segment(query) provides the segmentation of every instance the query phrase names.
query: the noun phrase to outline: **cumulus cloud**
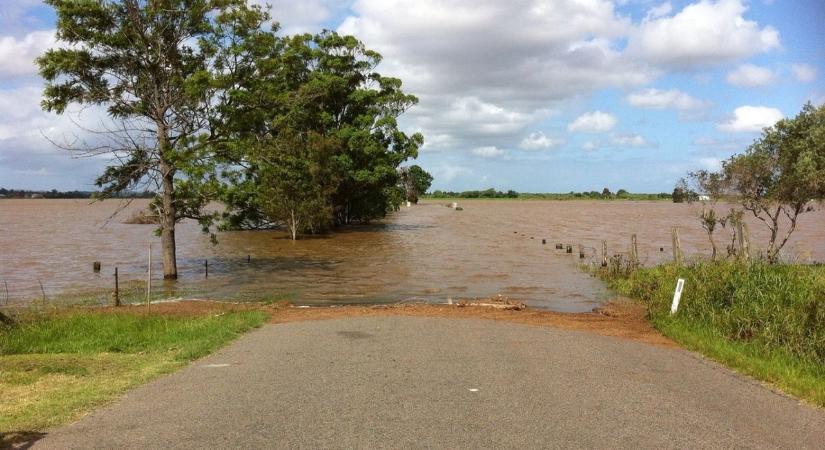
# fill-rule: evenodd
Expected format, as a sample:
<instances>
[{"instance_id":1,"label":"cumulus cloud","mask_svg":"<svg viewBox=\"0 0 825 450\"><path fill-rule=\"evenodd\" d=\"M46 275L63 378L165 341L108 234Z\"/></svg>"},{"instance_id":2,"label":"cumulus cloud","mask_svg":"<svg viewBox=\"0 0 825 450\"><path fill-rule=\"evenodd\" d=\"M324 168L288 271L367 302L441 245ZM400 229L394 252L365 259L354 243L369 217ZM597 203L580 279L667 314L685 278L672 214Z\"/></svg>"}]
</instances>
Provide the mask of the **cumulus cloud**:
<instances>
[{"instance_id":1,"label":"cumulus cloud","mask_svg":"<svg viewBox=\"0 0 825 450\"><path fill-rule=\"evenodd\" d=\"M494 0L357 0L351 8L353 14L345 19L337 31L355 35L385 57L379 71L403 79L406 90L419 96L421 102L402 119L405 126L429 134L450 135L455 149L494 145L503 148L516 145L524 138L525 132L569 100L609 87L630 88L650 82L660 74L659 70L623 54L621 41L633 24L615 10L613 2L605 0L580 1L562 0L551 3L539 0L516 0L509 2Z\"/></svg>"},{"instance_id":2,"label":"cumulus cloud","mask_svg":"<svg viewBox=\"0 0 825 450\"><path fill-rule=\"evenodd\" d=\"M675 15L656 18L649 16L631 34L628 45L629 52L653 63L678 69L689 69L738 60L755 54L769 51L780 47L780 36L778 31L770 26L760 27L758 23L748 20L743 15L748 9L741 0L702 0L687 6Z\"/></svg>"},{"instance_id":3,"label":"cumulus cloud","mask_svg":"<svg viewBox=\"0 0 825 450\"><path fill-rule=\"evenodd\" d=\"M707 102L695 98L677 89L661 90L651 88L645 90L632 93L626 96L625 99L629 104L636 107L650 109L674 109L683 111L702 108L708 106Z\"/></svg>"},{"instance_id":4,"label":"cumulus cloud","mask_svg":"<svg viewBox=\"0 0 825 450\"><path fill-rule=\"evenodd\" d=\"M791 68L794 75L797 80L804 83L808 83L812 82L816 79L817 73L816 68L808 64L793 64Z\"/></svg>"},{"instance_id":5,"label":"cumulus cloud","mask_svg":"<svg viewBox=\"0 0 825 450\"><path fill-rule=\"evenodd\" d=\"M774 82L776 77L774 72L767 68L750 64L742 64L734 70L729 72L726 76L726 81L730 84L739 87L761 87L766 86Z\"/></svg>"},{"instance_id":6,"label":"cumulus cloud","mask_svg":"<svg viewBox=\"0 0 825 450\"><path fill-rule=\"evenodd\" d=\"M613 115L599 111L595 111L593 112L585 113L578 117L567 126L568 130L572 132L597 133L605 132L610 130L617 124L618 120Z\"/></svg>"},{"instance_id":7,"label":"cumulus cloud","mask_svg":"<svg viewBox=\"0 0 825 450\"><path fill-rule=\"evenodd\" d=\"M4 61L0 68L0 79L34 75L37 73L37 67L34 60L46 50L54 45L56 41L53 29L46 31L37 31L29 33L19 39L13 36L4 36L0 37L0 61Z\"/></svg>"},{"instance_id":8,"label":"cumulus cloud","mask_svg":"<svg viewBox=\"0 0 825 450\"><path fill-rule=\"evenodd\" d=\"M735 109L730 119L717 125L718 130L729 132L758 132L767 127L773 126L775 123L783 118L783 115L779 109L769 107L744 105Z\"/></svg>"},{"instance_id":9,"label":"cumulus cloud","mask_svg":"<svg viewBox=\"0 0 825 450\"><path fill-rule=\"evenodd\" d=\"M525 150L531 150L550 149L558 147L564 144L563 139L557 139L546 136L543 132L535 132L531 133L521 141L519 147Z\"/></svg>"},{"instance_id":10,"label":"cumulus cloud","mask_svg":"<svg viewBox=\"0 0 825 450\"><path fill-rule=\"evenodd\" d=\"M471 150L471 153L476 156L484 158L499 158L505 155L505 151L494 146L481 146L483 147L478 147Z\"/></svg>"}]
</instances>

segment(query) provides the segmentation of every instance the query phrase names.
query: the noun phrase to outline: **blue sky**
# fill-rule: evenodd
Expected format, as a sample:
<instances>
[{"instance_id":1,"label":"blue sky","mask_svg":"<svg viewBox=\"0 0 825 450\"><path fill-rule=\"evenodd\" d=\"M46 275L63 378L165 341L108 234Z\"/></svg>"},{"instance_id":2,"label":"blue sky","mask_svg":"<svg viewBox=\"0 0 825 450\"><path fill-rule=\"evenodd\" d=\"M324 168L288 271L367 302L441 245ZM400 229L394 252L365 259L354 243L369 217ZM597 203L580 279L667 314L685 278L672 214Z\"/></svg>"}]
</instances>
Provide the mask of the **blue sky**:
<instances>
[{"instance_id":1,"label":"blue sky","mask_svg":"<svg viewBox=\"0 0 825 450\"><path fill-rule=\"evenodd\" d=\"M407 91L420 97L420 103L401 118L405 130L423 132L426 143L416 162L435 175L434 189L462 190L492 187L535 192L616 189L644 192L668 191L690 169L716 167L721 160L746 147L759 134L758 130L782 117L794 115L806 101L825 103L825 37L820 25L825 22L825 3L814 0L706 0L702 1L590 0L305 0L300 2L274 1L272 13L287 33L333 29L356 36L385 56L379 71L402 78ZM38 0L5 0L0 27L0 186L33 189L90 189L105 159L74 159L48 142L84 138L75 123L98 124L94 110L58 117L39 111L41 84L31 60L53 44L54 14Z\"/></svg>"}]
</instances>

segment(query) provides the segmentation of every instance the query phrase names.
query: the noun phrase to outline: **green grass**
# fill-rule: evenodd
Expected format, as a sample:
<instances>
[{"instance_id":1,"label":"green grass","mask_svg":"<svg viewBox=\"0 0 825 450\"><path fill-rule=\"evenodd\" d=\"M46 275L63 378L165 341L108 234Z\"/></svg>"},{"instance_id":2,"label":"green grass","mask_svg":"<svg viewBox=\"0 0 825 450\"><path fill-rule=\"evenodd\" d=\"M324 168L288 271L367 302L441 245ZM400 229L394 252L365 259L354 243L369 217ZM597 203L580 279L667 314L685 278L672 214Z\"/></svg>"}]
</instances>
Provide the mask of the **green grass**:
<instances>
[{"instance_id":1,"label":"green grass","mask_svg":"<svg viewBox=\"0 0 825 450\"><path fill-rule=\"evenodd\" d=\"M69 422L96 406L112 400L126 390L162 374L171 372L192 360L206 355L266 320L266 314L258 311L229 312L216 315L182 316L165 316L156 314L85 312L76 311L19 317L16 326L0 329L0 413L0 435L29 433Z\"/></svg>"},{"instance_id":2,"label":"green grass","mask_svg":"<svg viewBox=\"0 0 825 450\"><path fill-rule=\"evenodd\" d=\"M619 293L642 301L647 305L650 319L655 327L687 348L704 354L741 372L775 385L785 391L820 406L825 406L825 267L817 266L752 264L748 265L725 261L717 263L701 262L685 267L670 265L639 269L629 274L601 273L611 287ZM687 280L677 315L670 315L669 310L677 278Z\"/></svg>"}]
</instances>

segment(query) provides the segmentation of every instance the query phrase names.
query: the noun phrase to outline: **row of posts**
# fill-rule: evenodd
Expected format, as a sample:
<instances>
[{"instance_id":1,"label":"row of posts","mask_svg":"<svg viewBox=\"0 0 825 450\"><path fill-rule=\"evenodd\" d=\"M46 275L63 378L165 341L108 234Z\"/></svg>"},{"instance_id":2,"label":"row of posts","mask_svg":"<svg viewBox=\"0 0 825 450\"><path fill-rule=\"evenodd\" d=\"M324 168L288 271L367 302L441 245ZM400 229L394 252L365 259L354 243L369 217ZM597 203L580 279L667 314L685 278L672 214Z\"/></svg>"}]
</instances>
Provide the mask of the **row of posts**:
<instances>
[{"instance_id":1,"label":"row of posts","mask_svg":"<svg viewBox=\"0 0 825 450\"><path fill-rule=\"evenodd\" d=\"M750 256L748 231L747 226L742 220L737 223L737 240L738 250L737 255L745 261L749 260ZM671 229L673 260L675 264L679 265L683 264L684 257L681 245L678 226ZM632 233L631 238L629 258L631 263L636 268L639 264L640 260L639 256L637 235ZM602 255L601 266L606 267L609 261L607 241L602 241ZM557 243L555 248L559 250L565 250L569 254L573 254L573 246L569 244L565 245L561 243ZM579 243L578 248L580 260L585 258L585 247ZM546 244L546 239L542 239L542 244ZM660 252L664 252L664 247L660 247Z\"/></svg>"},{"instance_id":2,"label":"row of posts","mask_svg":"<svg viewBox=\"0 0 825 450\"><path fill-rule=\"evenodd\" d=\"M149 262L148 264L146 298L147 306L151 303L152 275L152 255L151 244L149 245L148 258ZM119 287L119 274L118 267L114 267L114 288L113 297L115 306L121 306ZM98 274L101 270L101 261L94 261L92 265L93 272ZM209 266L208 259L204 259L204 277L208 279L209 273ZM246 262L251 264L251 255L247 255Z\"/></svg>"}]
</instances>

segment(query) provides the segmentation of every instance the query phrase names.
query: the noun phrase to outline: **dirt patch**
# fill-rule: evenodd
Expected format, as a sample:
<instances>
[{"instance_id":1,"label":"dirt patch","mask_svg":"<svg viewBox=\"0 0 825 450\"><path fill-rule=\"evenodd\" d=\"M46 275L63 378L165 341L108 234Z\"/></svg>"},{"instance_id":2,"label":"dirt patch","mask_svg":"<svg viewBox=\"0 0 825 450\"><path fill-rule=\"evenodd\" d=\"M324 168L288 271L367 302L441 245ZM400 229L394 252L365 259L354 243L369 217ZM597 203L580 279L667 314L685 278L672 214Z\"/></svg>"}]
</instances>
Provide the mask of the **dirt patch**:
<instances>
[{"instance_id":1,"label":"dirt patch","mask_svg":"<svg viewBox=\"0 0 825 450\"><path fill-rule=\"evenodd\" d=\"M646 312L644 306L625 299L616 299L591 313L561 313L527 308L519 310L507 310L481 306L438 305L424 304L402 304L369 306L309 307L311 308L291 307L272 310L270 322L276 324L310 320L325 320L354 317L387 316L434 317L463 319L482 319L503 321L535 326L546 326L586 332L636 341L659 346L676 347L675 343L662 335L651 326L645 318Z\"/></svg>"},{"instance_id":2,"label":"dirt patch","mask_svg":"<svg viewBox=\"0 0 825 450\"><path fill-rule=\"evenodd\" d=\"M535 326L546 326L579 331L631 340L659 346L676 347L675 343L662 335L648 323L644 306L631 300L619 298L611 301L589 313L563 313L529 308L503 309L492 306L498 300L482 301L485 306L468 303L450 305L438 304L421 304L357 305L322 307L297 307L286 304L264 305L248 303L231 303L208 301L184 301L153 304L148 308L144 305L102 308L106 312L175 315L220 314L228 311L261 310L270 314L270 323L277 324L313 320L326 320L357 317L388 316L433 317L463 319L478 319L495 320Z\"/></svg>"}]
</instances>

